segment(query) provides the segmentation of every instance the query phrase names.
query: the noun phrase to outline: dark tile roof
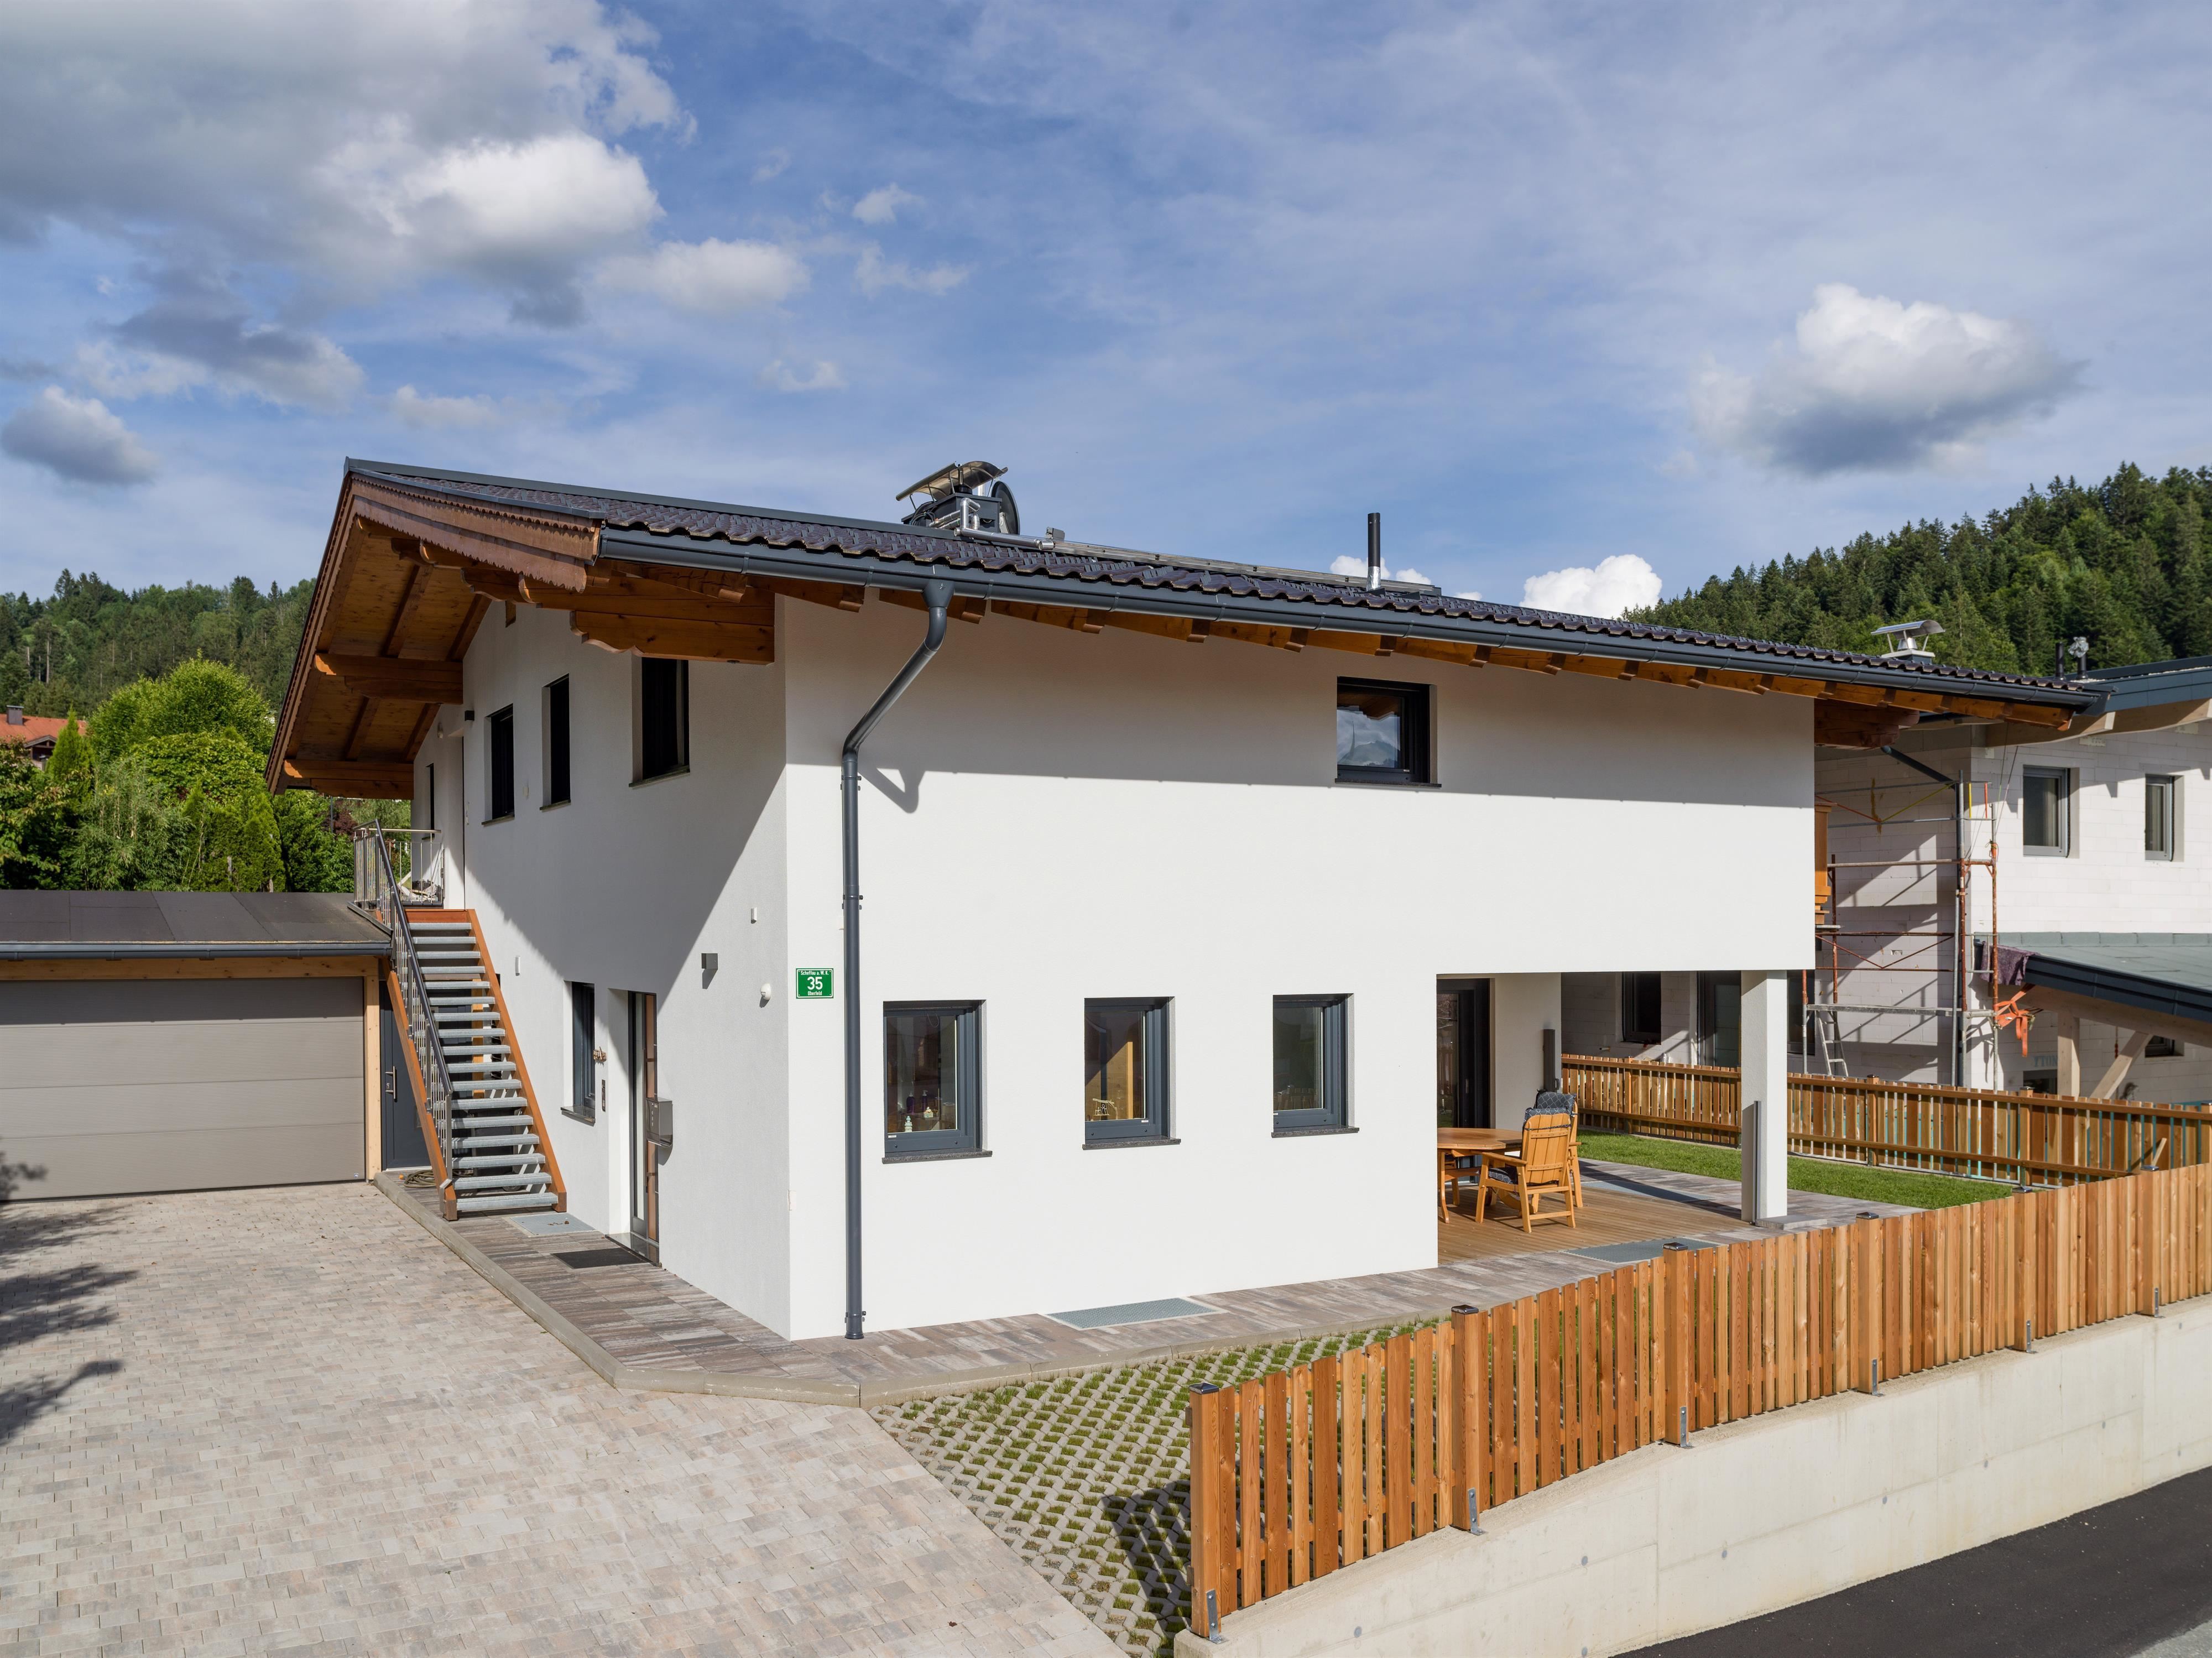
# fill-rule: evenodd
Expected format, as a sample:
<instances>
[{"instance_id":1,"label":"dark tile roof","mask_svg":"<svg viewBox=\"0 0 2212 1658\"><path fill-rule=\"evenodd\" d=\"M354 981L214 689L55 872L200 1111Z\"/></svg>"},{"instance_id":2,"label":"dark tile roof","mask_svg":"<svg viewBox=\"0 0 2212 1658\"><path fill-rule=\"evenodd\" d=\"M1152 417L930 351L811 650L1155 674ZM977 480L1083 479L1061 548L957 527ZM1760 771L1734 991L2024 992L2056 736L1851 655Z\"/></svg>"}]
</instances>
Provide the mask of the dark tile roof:
<instances>
[{"instance_id":1,"label":"dark tile roof","mask_svg":"<svg viewBox=\"0 0 2212 1658\"><path fill-rule=\"evenodd\" d=\"M91 958L114 956L301 956L386 953L390 944L385 932L338 894L66 891L0 891L0 958L58 956Z\"/></svg>"},{"instance_id":2,"label":"dark tile roof","mask_svg":"<svg viewBox=\"0 0 2212 1658\"><path fill-rule=\"evenodd\" d=\"M1370 592L1361 580L1207 559L1171 556L1077 543L1045 548L964 537L934 529L362 461L348 460L348 470L428 492L536 508L595 521L607 529L825 554L861 555L942 569L1279 602L1285 608L1279 624L1364 632L1391 625L1391 616L1460 619L1528 631L1525 648L1603 654L1605 640L1634 640L1774 659L1745 666L1760 671L1790 671L1792 662L1866 671L2010 689L2039 701L2086 705L2100 694L2035 676L1957 667L1895 663L1861 653L1531 609L1449 596L1433 588L1394 582ZM1079 594L1038 594L1039 602L1082 604ZM1334 616L1298 611L1294 605L1341 611Z\"/></svg>"}]
</instances>

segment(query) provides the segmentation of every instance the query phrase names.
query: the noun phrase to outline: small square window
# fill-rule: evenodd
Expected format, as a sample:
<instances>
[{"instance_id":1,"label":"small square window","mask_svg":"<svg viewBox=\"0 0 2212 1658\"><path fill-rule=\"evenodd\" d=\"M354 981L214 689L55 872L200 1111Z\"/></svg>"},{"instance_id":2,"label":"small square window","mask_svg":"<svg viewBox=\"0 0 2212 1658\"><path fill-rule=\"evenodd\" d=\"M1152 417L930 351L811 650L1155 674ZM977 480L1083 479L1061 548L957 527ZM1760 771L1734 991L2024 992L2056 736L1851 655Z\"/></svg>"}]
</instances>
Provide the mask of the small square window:
<instances>
[{"instance_id":1,"label":"small square window","mask_svg":"<svg viewBox=\"0 0 2212 1658\"><path fill-rule=\"evenodd\" d=\"M926 1005L886 1005L884 1018L885 1155L890 1157L974 1151L980 1147L980 1003Z\"/></svg>"},{"instance_id":2,"label":"small square window","mask_svg":"<svg viewBox=\"0 0 2212 1658\"><path fill-rule=\"evenodd\" d=\"M2154 774L2145 777L2144 853L2148 859L2171 861L2178 856L2178 842L2179 780L2177 776Z\"/></svg>"},{"instance_id":3,"label":"small square window","mask_svg":"<svg viewBox=\"0 0 2212 1658\"><path fill-rule=\"evenodd\" d=\"M2071 773L2063 769L2030 767L2024 768L2022 816L2023 849L2028 855L2065 856L2069 854L2070 836Z\"/></svg>"},{"instance_id":4,"label":"small square window","mask_svg":"<svg viewBox=\"0 0 2212 1658\"><path fill-rule=\"evenodd\" d=\"M487 735L489 755L488 823L513 817L515 804L514 712L512 706L492 714L488 722Z\"/></svg>"},{"instance_id":5,"label":"small square window","mask_svg":"<svg viewBox=\"0 0 2212 1658\"><path fill-rule=\"evenodd\" d=\"M1168 1002L1164 999L1088 1000L1085 1003L1085 1132L1087 1143L1167 1138L1168 1047Z\"/></svg>"},{"instance_id":6,"label":"small square window","mask_svg":"<svg viewBox=\"0 0 2212 1658\"><path fill-rule=\"evenodd\" d=\"M545 687L544 727L544 805L551 806L568 803L571 799L570 767L569 682L565 676Z\"/></svg>"},{"instance_id":7,"label":"small square window","mask_svg":"<svg viewBox=\"0 0 2212 1658\"><path fill-rule=\"evenodd\" d=\"M597 1070L596 997L593 985L572 982L569 986L572 1035L569 1114L588 1122L595 1119Z\"/></svg>"},{"instance_id":8,"label":"small square window","mask_svg":"<svg viewBox=\"0 0 2212 1658\"><path fill-rule=\"evenodd\" d=\"M1662 980L1658 973L1631 973L1620 975L1621 1042L1650 1048L1662 1039Z\"/></svg>"},{"instance_id":9,"label":"small square window","mask_svg":"<svg viewBox=\"0 0 2212 1658\"><path fill-rule=\"evenodd\" d=\"M1338 780L1425 784L1431 781L1430 727L1430 686L1340 678L1338 683L1336 726Z\"/></svg>"},{"instance_id":10,"label":"small square window","mask_svg":"<svg viewBox=\"0 0 2212 1658\"><path fill-rule=\"evenodd\" d=\"M688 660L647 659L639 660L638 711L639 723L638 777L641 781L678 773L688 768Z\"/></svg>"},{"instance_id":11,"label":"small square window","mask_svg":"<svg viewBox=\"0 0 2212 1658\"><path fill-rule=\"evenodd\" d=\"M1346 1042L1348 998L1340 995L1277 997L1273 1004L1273 1111L1275 1131L1343 1126L1346 1120L1347 1085Z\"/></svg>"}]
</instances>

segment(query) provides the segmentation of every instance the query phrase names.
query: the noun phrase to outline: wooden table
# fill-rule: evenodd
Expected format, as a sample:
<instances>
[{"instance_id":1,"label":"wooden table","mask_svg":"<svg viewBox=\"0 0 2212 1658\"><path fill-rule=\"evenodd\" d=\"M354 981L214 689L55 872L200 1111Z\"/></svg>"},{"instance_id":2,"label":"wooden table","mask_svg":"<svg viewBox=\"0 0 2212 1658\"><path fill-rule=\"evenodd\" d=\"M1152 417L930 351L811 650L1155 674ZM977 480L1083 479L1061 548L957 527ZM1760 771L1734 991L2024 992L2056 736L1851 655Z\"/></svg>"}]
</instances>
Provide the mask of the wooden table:
<instances>
[{"instance_id":1,"label":"wooden table","mask_svg":"<svg viewBox=\"0 0 2212 1658\"><path fill-rule=\"evenodd\" d=\"M1448 1216L1447 1193L1453 1189L1450 1185L1454 1159L1483 1153L1516 1151L1522 1144L1522 1133L1519 1129L1438 1127L1437 1132L1438 1162L1438 1200L1440 1221Z\"/></svg>"}]
</instances>

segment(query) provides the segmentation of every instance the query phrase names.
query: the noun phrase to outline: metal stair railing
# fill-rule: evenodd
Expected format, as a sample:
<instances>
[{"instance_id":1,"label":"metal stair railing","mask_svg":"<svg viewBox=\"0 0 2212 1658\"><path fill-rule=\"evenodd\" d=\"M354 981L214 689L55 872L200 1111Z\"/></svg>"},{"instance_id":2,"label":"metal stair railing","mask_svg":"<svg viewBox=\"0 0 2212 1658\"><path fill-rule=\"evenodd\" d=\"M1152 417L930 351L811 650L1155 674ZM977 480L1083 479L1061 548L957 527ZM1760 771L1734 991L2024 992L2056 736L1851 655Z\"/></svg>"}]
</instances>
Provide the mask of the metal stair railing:
<instances>
[{"instance_id":1,"label":"metal stair railing","mask_svg":"<svg viewBox=\"0 0 2212 1658\"><path fill-rule=\"evenodd\" d=\"M362 839L374 847L374 869L362 872L372 876L376 916L392 935L394 975L399 987L409 1036L417 1056L428 1098L425 1102L438 1138L445 1181L441 1196L449 1208L454 1196L453 1090L409 925L402 890L393 875L389 847L381 826L368 826Z\"/></svg>"}]
</instances>

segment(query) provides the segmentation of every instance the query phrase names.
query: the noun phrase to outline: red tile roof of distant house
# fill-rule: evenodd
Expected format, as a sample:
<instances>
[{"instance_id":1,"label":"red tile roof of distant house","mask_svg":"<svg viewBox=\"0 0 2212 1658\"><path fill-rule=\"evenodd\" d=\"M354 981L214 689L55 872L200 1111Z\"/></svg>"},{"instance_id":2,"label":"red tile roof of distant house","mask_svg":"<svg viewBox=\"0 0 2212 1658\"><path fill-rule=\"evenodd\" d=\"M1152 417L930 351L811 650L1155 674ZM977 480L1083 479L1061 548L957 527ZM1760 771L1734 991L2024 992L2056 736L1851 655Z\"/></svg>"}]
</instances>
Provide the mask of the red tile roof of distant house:
<instances>
[{"instance_id":1,"label":"red tile roof of distant house","mask_svg":"<svg viewBox=\"0 0 2212 1658\"><path fill-rule=\"evenodd\" d=\"M21 744L29 747L33 758L42 762L51 754L55 742L68 721L65 718L27 716L19 708L9 706L0 719L0 744Z\"/></svg>"}]
</instances>

